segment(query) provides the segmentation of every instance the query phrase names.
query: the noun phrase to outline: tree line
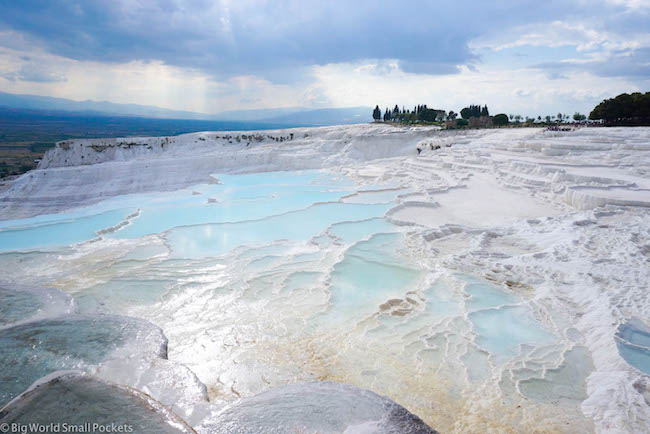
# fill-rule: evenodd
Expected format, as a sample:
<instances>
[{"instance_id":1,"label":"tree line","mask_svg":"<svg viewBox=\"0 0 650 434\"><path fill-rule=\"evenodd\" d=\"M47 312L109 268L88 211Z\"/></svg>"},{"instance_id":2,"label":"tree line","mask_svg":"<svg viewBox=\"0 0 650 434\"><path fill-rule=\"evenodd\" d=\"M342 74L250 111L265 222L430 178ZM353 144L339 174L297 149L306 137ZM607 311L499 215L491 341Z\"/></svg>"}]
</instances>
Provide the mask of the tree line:
<instances>
[{"instance_id":1,"label":"tree line","mask_svg":"<svg viewBox=\"0 0 650 434\"><path fill-rule=\"evenodd\" d=\"M461 119L456 120L459 114L451 110L448 112L442 109L433 109L423 105L416 105L412 110L396 105L393 109L387 108L382 112L377 104L373 112L373 120L378 121L404 123L424 122L429 123L439 123L447 121L454 121L457 127L469 126L469 120L474 117L479 118L485 117L491 120L495 118L494 125L508 125L508 116L504 114L500 114L491 119L487 105L470 105L462 109L460 112Z\"/></svg>"},{"instance_id":2,"label":"tree line","mask_svg":"<svg viewBox=\"0 0 650 434\"><path fill-rule=\"evenodd\" d=\"M377 104L373 112L373 120L378 121L404 123L422 122L427 123L441 123L447 121L455 121L455 127L464 127L470 125L470 118L488 119L487 125L504 126L511 124L518 126L524 124L528 126L543 124L554 124L568 122L571 118L578 123L586 120L586 116L576 111L573 116L561 114L532 117L501 113L491 117L488 105L473 104L463 108L460 112L460 119L456 119L459 114L452 110L448 112L441 109L432 109L424 105L415 105L412 110L395 105L393 109L387 108L382 112ZM485 126L486 122L481 123Z\"/></svg>"},{"instance_id":3,"label":"tree line","mask_svg":"<svg viewBox=\"0 0 650 434\"><path fill-rule=\"evenodd\" d=\"M402 108L401 110L397 104L392 110L387 107L383 113L378 104L373 111L373 119L377 121L410 122L416 121L429 122L442 122L448 120L455 120L459 115L452 110L447 113L445 110L428 108L426 104L414 106L413 110ZM489 110L487 105L471 105L464 108L459 112L462 119L468 120L473 117L489 116Z\"/></svg>"},{"instance_id":4,"label":"tree line","mask_svg":"<svg viewBox=\"0 0 650 434\"><path fill-rule=\"evenodd\" d=\"M489 116L489 110L486 104L483 108L479 105L471 105L468 107L463 108L460 112L461 117L468 120L473 117Z\"/></svg>"},{"instance_id":5,"label":"tree line","mask_svg":"<svg viewBox=\"0 0 650 434\"><path fill-rule=\"evenodd\" d=\"M447 113L445 110L428 108L426 104L424 105L416 105L412 110L402 107L401 110L397 104L392 110L387 107L383 113L377 104L373 112L373 120L378 121L382 120L385 122L399 122L408 123L417 121L434 123L435 122L442 122L448 119L455 119L457 114L452 111Z\"/></svg>"},{"instance_id":6,"label":"tree line","mask_svg":"<svg viewBox=\"0 0 650 434\"><path fill-rule=\"evenodd\" d=\"M634 126L650 126L650 92L643 93L637 92L630 94L624 93L610 99L606 99L596 106L589 116L589 120L602 120L607 125Z\"/></svg>"}]
</instances>

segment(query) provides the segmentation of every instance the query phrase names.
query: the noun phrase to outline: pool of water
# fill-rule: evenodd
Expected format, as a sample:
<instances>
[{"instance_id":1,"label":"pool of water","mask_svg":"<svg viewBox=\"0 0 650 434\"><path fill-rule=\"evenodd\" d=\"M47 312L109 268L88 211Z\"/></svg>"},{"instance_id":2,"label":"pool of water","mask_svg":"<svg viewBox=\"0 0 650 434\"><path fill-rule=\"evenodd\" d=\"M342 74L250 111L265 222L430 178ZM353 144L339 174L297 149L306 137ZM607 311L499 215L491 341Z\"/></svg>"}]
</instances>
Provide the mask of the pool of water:
<instances>
[{"instance_id":1,"label":"pool of water","mask_svg":"<svg viewBox=\"0 0 650 434\"><path fill-rule=\"evenodd\" d=\"M55 247L77 243L95 238L100 230L114 229L110 236L118 239L135 238L149 234L159 233L181 226L203 225L211 223L232 223L257 220L307 208L313 204L337 201L343 196L353 192L352 184L348 179L325 175L314 170L302 173L281 172L262 174L240 175L216 175L221 183L200 185L179 192L135 194L107 200L81 210L20 220L0 222L0 251L13 251ZM114 228L137 211L137 216L122 227Z\"/></svg>"},{"instance_id":2,"label":"pool of water","mask_svg":"<svg viewBox=\"0 0 650 434\"><path fill-rule=\"evenodd\" d=\"M634 318L619 326L616 336L616 341L619 352L625 361L637 369L646 374L650 375L650 327L641 320Z\"/></svg>"},{"instance_id":3,"label":"pool of water","mask_svg":"<svg viewBox=\"0 0 650 434\"><path fill-rule=\"evenodd\" d=\"M391 397L434 425L450 428L449 414L467 414L466 403L476 398L475 390L490 390L497 405L543 405L561 399L579 401L584 395L584 380L589 371L589 354L568 346L524 296L472 273L441 270L434 255L425 255L415 247L423 241L421 228L396 226L383 217L410 190L393 185L357 185L347 178L326 172L306 171L237 175L214 174L219 183L197 185L181 191L130 195L107 200L81 210L29 219L7 221L0 223L0 266L11 265L11 279L63 290L56 294L0 290L0 313L7 312L5 323L0 322L0 339L5 343L7 363L28 368L8 371L0 381L13 383L4 399L12 398L39 377L60 369L100 370L106 379L155 392L165 385L163 372L168 368L172 379L180 364L192 370L216 406L291 383L324 379L350 383ZM156 388L148 383L150 367L137 370L137 384L122 372L124 364L111 365L115 354L128 347L151 353L164 346L173 365L156 361ZM185 383L177 383L172 402L183 402L182 411L200 421L190 399L182 396ZM138 318L121 326L115 318ZM636 339L625 334L626 342L637 345ZM160 328L169 342L154 333Z\"/></svg>"},{"instance_id":4,"label":"pool of water","mask_svg":"<svg viewBox=\"0 0 650 434\"><path fill-rule=\"evenodd\" d=\"M48 222L19 225L0 229L0 251L20 251L40 249L49 249L86 241L97 237L97 231L119 224L126 216L136 210L132 208L127 208L102 212L98 210L98 214L86 216L70 215L66 218L61 217Z\"/></svg>"}]
</instances>

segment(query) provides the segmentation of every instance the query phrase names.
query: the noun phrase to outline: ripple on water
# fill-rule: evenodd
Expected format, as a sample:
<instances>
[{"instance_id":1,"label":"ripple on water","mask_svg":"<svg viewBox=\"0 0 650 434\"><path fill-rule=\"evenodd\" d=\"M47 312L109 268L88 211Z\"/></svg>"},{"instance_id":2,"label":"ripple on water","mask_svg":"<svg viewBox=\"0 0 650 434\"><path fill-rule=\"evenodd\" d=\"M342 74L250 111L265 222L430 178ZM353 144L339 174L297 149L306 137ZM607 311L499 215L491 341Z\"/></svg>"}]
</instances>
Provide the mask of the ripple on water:
<instances>
[{"instance_id":1,"label":"ripple on water","mask_svg":"<svg viewBox=\"0 0 650 434\"><path fill-rule=\"evenodd\" d=\"M73 298L67 294L55 289L47 288L18 288L0 287L0 328L20 322L72 313L74 306Z\"/></svg>"},{"instance_id":2,"label":"ripple on water","mask_svg":"<svg viewBox=\"0 0 650 434\"><path fill-rule=\"evenodd\" d=\"M114 351L130 345L131 355L147 353L166 358L167 340L160 329L144 321L131 318L113 316L91 317L79 315L69 315L63 317L25 323L0 330L0 364L3 368L0 372L0 405L5 404L30 386L36 380L55 371L75 369L80 370L95 366L109 358Z\"/></svg>"}]
</instances>

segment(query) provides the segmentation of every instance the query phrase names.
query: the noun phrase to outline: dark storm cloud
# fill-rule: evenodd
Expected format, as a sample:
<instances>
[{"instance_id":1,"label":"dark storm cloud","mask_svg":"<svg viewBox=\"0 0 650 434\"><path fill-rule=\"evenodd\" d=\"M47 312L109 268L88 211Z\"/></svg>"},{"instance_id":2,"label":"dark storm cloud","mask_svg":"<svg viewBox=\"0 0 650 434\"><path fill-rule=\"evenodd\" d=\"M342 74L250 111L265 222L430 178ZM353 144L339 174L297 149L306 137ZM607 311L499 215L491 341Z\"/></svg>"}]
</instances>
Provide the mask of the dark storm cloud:
<instances>
[{"instance_id":1,"label":"dark storm cloud","mask_svg":"<svg viewBox=\"0 0 650 434\"><path fill-rule=\"evenodd\" d=\"M398 59L402 69L412 73L445 74L457 72L459 65L472 65L480 61L480 53L473 53L467 45L470 40L517 26L561 19L577 19L597 15L608 19L623 32L645 24L636 14L624 13L620 6L604 5L591 9L576 2L569 4L564 1L468 1L446 2L422 1L282 1L249 1L215 2L200 0L118 1L46 1L24 0L0 3L0 27L18 32L33 43L52 53L73 59L112 62L159 60L174 66L197 68L216 77L245 74L257 74L277 82L294 82L304 76L307 66L370 59Z\"/></svg>"}]
</instances>

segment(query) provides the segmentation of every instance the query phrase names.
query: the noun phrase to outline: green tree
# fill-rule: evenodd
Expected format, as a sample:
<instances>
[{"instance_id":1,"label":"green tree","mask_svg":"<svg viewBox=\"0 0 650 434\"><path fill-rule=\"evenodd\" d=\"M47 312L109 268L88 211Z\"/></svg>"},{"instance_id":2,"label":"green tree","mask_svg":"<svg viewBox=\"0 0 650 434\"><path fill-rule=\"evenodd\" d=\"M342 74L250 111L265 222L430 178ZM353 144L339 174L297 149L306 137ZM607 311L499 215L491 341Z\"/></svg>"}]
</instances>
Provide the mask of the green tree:
<instances>
[{"instance_id":1,"label":"green tree","mask_svg":"<svg viewBox=\"0 0 650 434\"><path fill-rule=\"evenodd\" d=\"M494 116L492 119L492 123L498 127L502 126L507 125L511 122L508 121L508 115L504 113L498 113L500 114Z\"/></svg>"},{"instance_id":2,"label":"green tree","mask_svg":"<svg viewBox=\"0 0 650 434\"><path fill-rule=\"evenodd\" d=\"M375 109L373 111L373 118L376 122L377 121L381 120L381 111L377 105Z\"/></svg>"},{"instance_id":3,"label":"green tree","mask_svg":"<svg viewBox=\"0 0 650 434\"><path fill-rule=\"evenodd\" d=\"M578 112L575 112L573 116L573 119L578 122L586 120L586 116Z\"/></svg>"},{"instance_id":4,"label":"green tree","mask_svg":"<svg viewBox=\"0 0 650 434\"><path fill-rule=\"evenodd\" d=\"M493 117L493 124L497 126L504 126L509 124L508 115L501 113L502 114L498 114Z\"/></svg>"},{"instance_id":5,"label":"green tree","mask_svg":"<svg viewBox=\"0 0 650 434\"><path fill-rule=\"evenodd\" d=\"M470 106L463 108L460 112L462 119L469 119L472 117L479 117L483 115L490 115L486 106L482 108L480 105L470 105Z\"/></svg>"},{"instance_id":6,"label":"green tree","mask_svg":"<svg viewBox=\"0 0 650 434\"><path fill-rule=\"evenodd\" d=\"M418 117L421 121L430 122L434 122L436 117L436 113L435 110L430 109L426 108L422 108L418 116Z\"/></svg>"},{"instance_id":7,"label":"green tree","mask_svg":"<svg viewBox=\"0 0 650 434\"><path fill-rule=\"evenodd\" d=\"M598 104L590 114L588 119L595 120L603 120L606 124L625 125L643 125L650 126L650 92L642 93L637 92L630 94L620 94L614 98L605 100Z\"/></svg>"}]
</instances>

